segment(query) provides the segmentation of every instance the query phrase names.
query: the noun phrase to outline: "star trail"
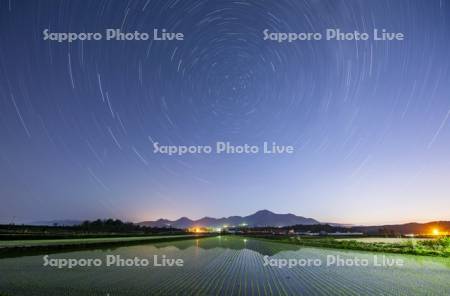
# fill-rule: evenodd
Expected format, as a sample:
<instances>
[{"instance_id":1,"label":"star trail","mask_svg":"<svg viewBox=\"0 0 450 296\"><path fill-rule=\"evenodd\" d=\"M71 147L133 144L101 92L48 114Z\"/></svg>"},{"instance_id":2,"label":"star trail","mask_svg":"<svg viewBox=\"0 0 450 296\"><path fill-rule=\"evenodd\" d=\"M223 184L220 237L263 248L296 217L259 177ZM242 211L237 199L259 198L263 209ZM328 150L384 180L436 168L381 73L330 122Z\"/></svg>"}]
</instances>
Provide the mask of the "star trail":
<instances>
[{"instance_id":1,"label":"star trail","mask_svg":"<svg viewBox=\"0 0 450 296\"><path fill-rule=\"evenodd\" d=\"M448 219L450 160L450 1L374 1L227 1L223 0L113 1L3 1L0 6L0 223L70 218L85 219L112 217L135 221L164 218L245 215L264 208L283 213L291 212L324 221L365 224ZM228 142L234 145L294 147L295 153L263 154L187 153L183 155L154 154L154 145L177 146L215 146L217 142ZM325 40L329 29L369 34L368 40ZM296 33L296 40L281 42L264 37L269 33ZM324 34L319 41L315 33Z\"/></svg>"}]
</instances>

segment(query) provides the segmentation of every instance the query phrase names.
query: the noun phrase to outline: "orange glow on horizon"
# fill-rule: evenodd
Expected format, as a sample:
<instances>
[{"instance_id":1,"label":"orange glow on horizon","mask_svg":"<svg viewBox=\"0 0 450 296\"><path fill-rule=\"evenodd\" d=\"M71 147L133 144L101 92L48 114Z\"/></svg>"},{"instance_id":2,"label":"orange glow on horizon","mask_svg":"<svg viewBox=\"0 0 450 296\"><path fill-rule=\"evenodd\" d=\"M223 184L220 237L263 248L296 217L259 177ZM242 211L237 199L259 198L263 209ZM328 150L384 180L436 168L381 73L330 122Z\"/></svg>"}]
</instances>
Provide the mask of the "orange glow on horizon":
<instances>
[{"instance_id":1,"label":"orange glow on horizon","mask_svg":"<svg viewBox=\"0 0 450 296\"><path fill-rule=\"evenodd\" d=\"M197 233L203 233L207 232L206 229L205 229L201 227L195 226L197 227L188 228L189 233L190 232Z\"/></svg>"}]
</instances>

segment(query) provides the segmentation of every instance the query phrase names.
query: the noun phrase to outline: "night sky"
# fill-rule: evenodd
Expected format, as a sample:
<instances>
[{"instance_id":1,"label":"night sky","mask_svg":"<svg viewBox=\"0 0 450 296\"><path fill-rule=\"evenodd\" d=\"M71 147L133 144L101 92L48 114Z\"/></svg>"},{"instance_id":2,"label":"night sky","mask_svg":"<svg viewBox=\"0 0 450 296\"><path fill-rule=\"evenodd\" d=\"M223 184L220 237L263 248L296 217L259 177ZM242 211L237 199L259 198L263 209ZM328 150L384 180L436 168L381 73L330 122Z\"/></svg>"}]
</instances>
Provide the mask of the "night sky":
<instances>
[{"instance_id":1,"label":"night sky","mask_svg":"<svg viewBox=\"0 0 450 296\"><path fill-rule=\"evenodd\" d=\"M450 193L450 1L382 1L244 1L10 1L0 0L0 222L64 219L88 219L112 217L132 221L165 218L244 215L263 209L312 217L320 221L369 224L449 219ZM295 154L255 155L197 154L174 156L153 153L153 143L164 145L213 145L218 141L229 141L236 145L260 145L265 141L295 146ZM328 28L339 28L343 31L371 32L376 28L405 34L404 41L310 41L280 42L264 39L263 31L280 32L323 32ZM110 40L61 42L44 40L43 30L54 32L104 32L108 28L152 33L154 28L184 34L184 41L114 41Z\"/></svg>"}]
</instances>

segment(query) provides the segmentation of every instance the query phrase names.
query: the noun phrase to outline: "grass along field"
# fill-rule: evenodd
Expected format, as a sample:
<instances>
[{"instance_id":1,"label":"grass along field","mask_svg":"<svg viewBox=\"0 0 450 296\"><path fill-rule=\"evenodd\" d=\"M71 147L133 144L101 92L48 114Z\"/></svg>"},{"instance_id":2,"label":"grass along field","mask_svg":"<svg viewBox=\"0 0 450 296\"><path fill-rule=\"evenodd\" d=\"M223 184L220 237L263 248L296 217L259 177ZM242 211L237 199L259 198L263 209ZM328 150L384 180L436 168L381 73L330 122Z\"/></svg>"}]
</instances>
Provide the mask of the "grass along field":
<instances>
[{"instance_id":1,"label":"grass along field","mask_svg":"<svg viewBox=\"0 0 450 296\"><path fill-rule=\"evenodd\" d=\"M335 240L340 241L349 241L353 240L358 242L373 243L412 243L420 241L431 240L433 239L428 238L405 238L399 237L401 238L389 237L362 237L358 238L339 238Z\"/></svg>"},{"instance_id":2,"label":"grass along field","mask_svg":"<svg viewBox=\"0 0 450 296\"><path fill-rule=\"evenodd\" d=\"M397 253L417 255L432 256L450 257L450 237L441 237L433 239L416 239L378 238L342 238L338 239L331 237L307 237L293 236L289 237L285 236L256 236L259 238L277 241L286 243L312 247L329 248L367 251L376 252Z\"/></svg>"},{"instance_id":3,"label":"grass along field","mask_svg":"<svg viewBox=\"0 0 450 296\"><path fill-rule=\"evenodd\" d=\"M32 295L125 295L327 295L450 295L450 259L446 258L416 256L397 254L385 255L390 259L402 259L404 266L384 267L370 266L352 267L326 266L327 256L372 261L379 253L313 248L264 240L230 236L217 237L121 247L111 250L92 250L52 254L51 258L104 258L107 254L119 255L123 258L151 258L155 255L184 259L184 267L118 267L114 266L86 267L78 267L71 269L61 269L43 266L43 256L32 256L0 259L0 291L6 295ZM264 258L273 259L318 259L324 263L320 266L296 266L291 268L271 266L264 266Z\"/></svg>"}]
</instances>

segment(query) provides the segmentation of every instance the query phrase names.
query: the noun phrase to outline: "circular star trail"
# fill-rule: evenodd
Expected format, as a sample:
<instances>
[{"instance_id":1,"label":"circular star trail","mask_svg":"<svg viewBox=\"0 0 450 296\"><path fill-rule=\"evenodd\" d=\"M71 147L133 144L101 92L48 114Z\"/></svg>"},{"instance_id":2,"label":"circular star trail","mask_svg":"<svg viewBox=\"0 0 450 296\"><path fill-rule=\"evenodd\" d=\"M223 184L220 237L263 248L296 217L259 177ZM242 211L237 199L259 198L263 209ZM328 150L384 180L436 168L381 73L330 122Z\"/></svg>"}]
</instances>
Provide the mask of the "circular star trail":
<instances>
[{"instance_id":1,"label":"circular star trail","mask_svg":"<svg viewBox=\"0 0 450 296\"><path fill-rule=\"evenodd\" d=\"M246 214L262 208L312 216L324 222L336 218L336 211L343 212L341 220L368 223L377 217L389 221L402 208L405 220L419 220L433 212L437 219L445 217L441 205L448 204L448 189L443 176L450 174L450 97L449 4L445 1L173 1L11 1L1 1L0 62L0 195L1 203L0 220L5 222L67 217L93 218L110 216L131 220L165 217ZM260 145L265 141L295 146L295 155L194 155L170 157L153 153L153 145L213 145L218 141L229 141L237 145ZM376 29L404 33L404 41L336 41L318 40L287 42L264 40L264 32L325 32L328 28L372 33ZM97 40L58 42L43 39L43 32L104 32L111 28L126 32L146 32L152 37L154 30L184 34L183 40L133 40L129 41ZM380 206L391 204L388 211Z\"/></svg>"}]
</instances>

